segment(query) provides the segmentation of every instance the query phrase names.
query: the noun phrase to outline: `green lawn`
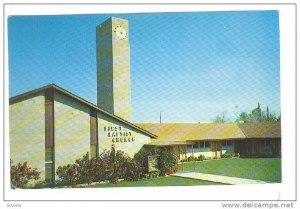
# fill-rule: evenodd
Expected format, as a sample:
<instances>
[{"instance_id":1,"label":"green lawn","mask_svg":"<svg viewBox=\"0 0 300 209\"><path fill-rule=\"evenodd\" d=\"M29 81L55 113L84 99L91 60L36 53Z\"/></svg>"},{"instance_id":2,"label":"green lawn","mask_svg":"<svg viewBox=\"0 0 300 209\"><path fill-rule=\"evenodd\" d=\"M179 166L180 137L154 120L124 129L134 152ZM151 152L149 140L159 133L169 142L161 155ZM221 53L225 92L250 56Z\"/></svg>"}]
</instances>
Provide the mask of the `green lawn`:
<instances>
[{"instance_id":1,"label":"green lawn","mask_svg":"<svg viewBox=\"0 0 300 209\"><path fill-rule=\"evenodd\" d=\"M245 178L265 181L270 182L281 182L281 158L234 158L232 159L223 159L207 161L191 163L184 163L179 165L179 172L181 172L183 167L184 171L191 171L228 176Z\"/></svg>"},{"instance_id":2,"label":"green lawn","mask_svg":"<svg viewBox=\"0 0 300 209\"><path fill-rule=\"evenodd\" d=\"M200 162L188 163L184 163L179 165L179 172L182 172L182 165L185 172L200 172L204 173L221 175L244 178L259 180L270 182L281 182L281 158L234 158L232 159L223 159L206 161ZM126 181L122 181L116 184L110 183L102 184L98 184L91 186L85 186L91 188L114 187L136 187L159 186L175 186L210 185L220 185L220 183L198 180L178 177L170 176L165 177L160 177L152 179L144 179L137 181L132 182Z\"/></svg>"},{"instance_id":3,"label":"green lawn","mask_svg":"<svg viewBox=\"0 0 300 209\"><path fill-rule=\"evenodd\" d=\"M156 186L186 186L205 185L222 185L219 183L206 181L198 180L184 178L178 177L168 176L166 177L161 177L150 179L144 179L137 181L132 182L126 181L122 181L116 184L111 183L101 184L97 184L92 186L88 186L86 187L93 188L112 187L137 187Z\"/></svg>"}]
</instances>

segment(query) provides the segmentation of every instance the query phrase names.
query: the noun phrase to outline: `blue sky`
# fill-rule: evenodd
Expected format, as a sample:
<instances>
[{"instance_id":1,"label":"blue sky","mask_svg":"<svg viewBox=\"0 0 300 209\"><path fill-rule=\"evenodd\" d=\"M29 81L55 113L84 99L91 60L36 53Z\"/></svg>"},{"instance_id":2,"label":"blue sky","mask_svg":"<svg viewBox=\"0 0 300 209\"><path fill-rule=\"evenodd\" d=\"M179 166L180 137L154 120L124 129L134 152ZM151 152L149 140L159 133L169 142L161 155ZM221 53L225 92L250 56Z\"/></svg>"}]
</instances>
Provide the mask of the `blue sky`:
<instances>
[{"instance_id":1,"label":"blue sky","mask_svg":"<svg viewBox=\"0 0 300 209\"><path fill-rule=\"evenodd\" d=\"M211 122L216 116L224 113L230 120L235 120L241 111L249 111L257 106L258 101L264 109L268 105L271 112L280 114L280 80L278 11L250 11L246 12L213 12L126 14L37 16L11 16L8 20L9 82L10 97L52 83L56 84L87 100L96 104L96 66L95 27L111 16L129 19L129 34L131 50L131 87L133 122L159 122L159 114L161 110L163 122Z\"/></svg>"}]
</instances>

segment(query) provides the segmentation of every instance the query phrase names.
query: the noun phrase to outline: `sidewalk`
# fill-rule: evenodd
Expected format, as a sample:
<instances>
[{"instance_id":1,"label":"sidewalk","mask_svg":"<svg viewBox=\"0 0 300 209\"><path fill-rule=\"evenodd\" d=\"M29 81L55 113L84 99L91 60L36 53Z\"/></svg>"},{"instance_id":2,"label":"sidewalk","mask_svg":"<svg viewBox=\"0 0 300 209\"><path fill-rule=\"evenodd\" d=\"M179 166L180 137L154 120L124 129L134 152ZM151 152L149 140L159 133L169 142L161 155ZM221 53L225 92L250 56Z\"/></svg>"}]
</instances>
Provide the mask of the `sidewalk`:
<instances>
[{"instance_id":1,"label":"sidewalk","mask_svg":"<svg viewBox=\"0 0 300 209\"><path fill-rule=\"evenodd\" d=\"M264 181L248 179L233 177L217 175L200 173L194 172L189 172L187 173L179 173L171 174L171 176L174 176L186 178L196 179L209 181L221 183L234 185L243 184L260 184L269 183Z\"/></svg>"}]
</instances>

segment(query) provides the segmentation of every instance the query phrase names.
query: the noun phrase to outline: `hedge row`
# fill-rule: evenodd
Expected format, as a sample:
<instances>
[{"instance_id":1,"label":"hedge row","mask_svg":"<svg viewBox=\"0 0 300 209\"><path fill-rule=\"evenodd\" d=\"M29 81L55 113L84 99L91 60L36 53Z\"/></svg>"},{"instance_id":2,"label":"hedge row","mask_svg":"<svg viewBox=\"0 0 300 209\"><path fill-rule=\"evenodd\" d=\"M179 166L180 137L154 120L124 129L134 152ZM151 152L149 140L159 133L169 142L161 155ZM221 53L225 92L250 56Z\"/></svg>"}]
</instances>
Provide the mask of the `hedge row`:
<instances>
[{"instance_id":1,"label":"hedge row","mask_svg":"<svg viewBox=\"0 0 300 209\"><path fill-rule=\"evenodd\" d=\"M116 184L121 178L128 181L136 181L142 178L151 178L166 175L177 172L177 164L176 157L174 156L169 148L161 148L154 150L155 154L159 155L158 161L157 172L148 173L147 157L153 154L148 149L143 148L132 158L122 151L116 151L113 145L110 151L105 150L96 158L89 159L89 153L87 153L81 158L76 160L75 163L57 167L59 168L55 171L59 179L55 181L56 186L70 186L75 187L79 184L90 184L93 182L97 182L108 181ZM12 187L26 188L29 181L33 179L37 181L40 177L40 172L35 169L31 169L26 162L23 164L19 163L15 166L11 166L11 171ZM35 188L46 187L50 187L49 183L41 182L36 183Z\"/></svg>"}]
</instances>

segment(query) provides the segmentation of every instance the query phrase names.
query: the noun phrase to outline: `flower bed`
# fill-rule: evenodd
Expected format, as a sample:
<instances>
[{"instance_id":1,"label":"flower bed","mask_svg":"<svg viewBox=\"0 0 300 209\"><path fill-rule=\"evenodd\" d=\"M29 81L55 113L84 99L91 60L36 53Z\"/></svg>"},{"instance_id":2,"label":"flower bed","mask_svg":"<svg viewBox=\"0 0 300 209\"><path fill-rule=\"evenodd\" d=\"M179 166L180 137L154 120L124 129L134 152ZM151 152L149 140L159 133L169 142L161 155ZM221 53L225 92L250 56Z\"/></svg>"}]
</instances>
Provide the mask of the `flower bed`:
<instances>
[{"instance_id":1,"label":"flower bed","mask_svg":"<svg viewBox=\"0 0 300 209\"><path fill-rule=\"evenodd\" d=\"M70 185L74 187L78 184L90 184L93 182L97 182L108 181L113 183L117 183L120 179L124 179L130 181L134 181L140 179L142 175L141 167L132 159L126 154L122 151L115 151L113 146L110 152L105 151L97 158L89 159L89 153L83 156L83 158L76 160L74 164L70 164L65 166L59 166L56 172L59 178L57 183L61 185Z\"/></svg>"},{"instance_id":2,"label":"flower bed","mask_svg":"<svg viewBox=\"0 0 300 209\"><path fill-rule=\"evenodd\" d=\"M89 153L83 156L83 158L76 160L75 163L63 166L59 166L56 172L59 178L55 185L64 186L69 186L76 187L81 184L90 184L94 182L108 182L117 183L121 180L134 181L144 178L153 178L170 174L175 173L177 169L176 159L168 149L160 149L156 151L159 153L159 157L158 172L148 173L147 168L147 158L151 153L143 148L132 160L127 154L122 151L116 151L114 147L109 151L105 151L97 158L89 159Z\"/></svg>"},{"instance_id":3,"label":"flower bed","mask_svg":"<svg viewBox=\"0 0 300 209\"><path fill-rule=\"evenodd\" d=\"M54 186L59 188L63 187L80 187L80 185L90 185L94 183L105 182L117 183L122 180L131 181L136 181L143 178L155 178L159 176L163 176L177 172L177 165L176 158L168 148L161 148L156 150L159 157L158 160L157 171L148 173L148 156L153 154L148 150L142 148L141 152L137 153L133 159L127 155L127 154L120 150L116 151L113 145L110 151L106 150L96 158L89 159L89 153L86 153L82 158L78 159L72 164L58 166L56 173L58 177L55 182L55 184L43 181L35 182L37 183L29 188L45 188ZM27 188L27 184L31 179L38 180L41 173L35 169L31 169L26 162L22 164L20 163L11 167L11 171L12 187Z\"/></svg>"},{"instance_id":4,"label":"flower bed","mask_svg":"<svg viewBox=\"0 0 300 209\"><path fill-rule=\"evenodd\" d=\"M10 173L11 179L11 187L14 188L26 188L28 184L31 180L38 180L40 177L41 172L40 172L36 169L35 168L33 169L29 166L27 162L23 162L25 163L18 163L17 165L13 165L12 164Z\"/></svg>"},{"instance_id":5,"label":"flower bed","mask_svg":"<svg viewBox=\"0 0 300 209\"><path fill-rule=\"evenodd\" d=\"M213 157L206 157L203 155L201 155L197 157L190 156L186 159L181 160L181 162L188 162L203 161L211 160L220 159L216 157L211 158ZM225 153L221 155L221 158L236 158L240 157L240 154L238 153Z\"/></svg>"},{"instance_id":6,"label":"flower bed","mask_svg":"<svg viewBox=\"0 0 300 209\"><path fill-rule=\"evenodd\" d=\"M224 158L229 158L240 157L240 154L238 153L224 153L224 155L223 153L221 157Z\"/></svg>"}]
</instances>

